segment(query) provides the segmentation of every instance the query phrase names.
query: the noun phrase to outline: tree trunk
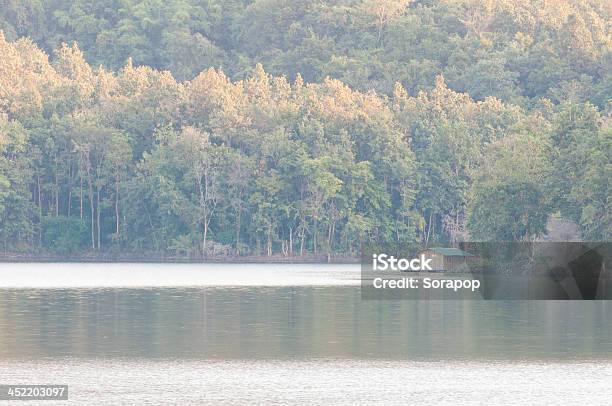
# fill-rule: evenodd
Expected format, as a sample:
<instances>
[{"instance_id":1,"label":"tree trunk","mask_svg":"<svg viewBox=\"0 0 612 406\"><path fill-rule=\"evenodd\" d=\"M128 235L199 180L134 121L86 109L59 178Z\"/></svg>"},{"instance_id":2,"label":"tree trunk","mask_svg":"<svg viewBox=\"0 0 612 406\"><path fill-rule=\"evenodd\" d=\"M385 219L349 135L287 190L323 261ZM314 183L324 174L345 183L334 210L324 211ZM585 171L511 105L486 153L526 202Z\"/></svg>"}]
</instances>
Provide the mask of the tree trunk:
<instances>
[{"instance_id":1,"label":"tree trunk","mask_svg":"<svg viewBox=\"0 0 612 406\"><path fill-rule=\"evenodd\" d=\"M202 242L202 249L205 256L206 254L206 239L208 235L208 224L205 220L204 222L204 239Z\"/></svg>"},{"instance_id":2,"label":"tree trunk","mask_svg":"<svg viewBox=\"0 0 612 406\"><path fill-rule=\"evenodd\" d=\"M282 240L281 246L281 250L284 257L288 256L288 244L286 240Z\"/></svg>"},{"instance_id":3,"label":"tree trunk","mask_svg":"<svg viewBox=\"0 0 612 406\"><path fill-rule=\"evenodd\" d=\"M428 225L428 228L426 236L425 245L427 247L429 243L430 233L432 228L432 224L433 210L431 210L430 213Z\"/></svg>"},{"instance_id":4,"label":"tree trunk","mask_svg":"<svg viewBox=\"0 0 612 406\"><path fill-rule=\"evenodd\" d=\"M80 197L79 195L80 203L80 218L82 221L83 217L83 178L81 174L80 179L80 192L79 190Z\"/></svg>"},{"instance_id":5,"label":"tree trunk","mask_svg":"<svg viewBox=\"0 0 612 406\"><path fill-rule=\"evenodd\" d=\"M87 171L88 191L90 204L91 226L91 238L92 248L95 252L96 249L95 236L95 218L94 205L93 186L91 176L91 167L88 161L87 167Z\"/></svg>"},{"instance_id":6,"label":"tree trunk","mask_svg":"<svg viewBox=\"0 0 612 406\"><path fill-rule=\"evenodd\" d=\"M267 242L267 255L270 256L272 255L272 223L270 222L268 223Z\"/></svg>"},{"instance_id":7,"label":"tree trunk","mask_svg":"<svg viewBox=\"0 0 612 406\"><path fill-rule=\"evenodd\" d=\"M73 180L72 165L70 162L69 167L69 174L68 195L68 200L67 205L68 203L67 212L67 216L70 217L71 215L71 204L72 192Z\"/></svg>"},{"instance_id":8,"label":"tree trunk","mask_svg":"<svg viewBox=\"0 0 612 406\"><path fill-rule=\"evenodd\" d=\"M300 237L300 256L304 256L303 255L305 240L305 234L302 234Z\"/></svg>"},{"instance_id":9,"label":"tree trunk","mask_svg":"<svg viewBox=\"0 0 612 406\"><path fill-rule=\"evenodd\" d=\"M56 217L59 216L59 184L57 174L56 172L54 178L55 184L55 215Z\"/></svg>"},{"instance_id":10,"label":"tree trunk","mask_svg":"<svg viewBox=\"0 0 612 406\"><path fill-rule=\"evenodd\" d=\"M299 230L298 232L300 240L300 256L303 256L306 234L304 219L302 218L299 226Z\"/></svg>"},{"instance_id":11,"label":"tree trunk","mask_svg":"<svg viewBox=\"0 0 612 406\"><path fill-rule=\"evenodd\" d=\"M120 185L119 178L120 180L119 175L116 175L116 180L115 201L115 205L116 227L116 238L119 239L120 231L120 223L119 202L119 183Z\"/></svg>"},{"instance_id":12,"label":"tree trunk","mask_svg":"<svg viewBox=\"0 0 612 406\"><path fill-rule=\"evenodd\" d=\"M205 256L207 255L206 248L208 229L208 215L206 203L206 198L207 190L204 190L207 188L206 181L206 176L204 173L204 188L202 182L202 177L198 176L196 180L199 191L199 201L202 211L203 232L202 251L202 255Z\"/></svg>"},{"instance_id":13,"label":"tree trunk","mask_svg":"<svg viewBox=\"0 0 612 406\"><path fill-rule=\"evenodd\" d=\"M96 206L97 238L97 248L99 252L101 247L100 242L101 232L100 225L100 186L96 187Z\"/></svg>"},{"instance_id":14,"label":"tree trunk","mask_svg":"<svg viewBox=\"0 0 612 406\"><path fill-rule=\"evenodd\" d=\"M202 247L203 251L203 256L205 256L207 255L206 248L207 238L208 228L208 224L205 219L204 222L204 226Z\"/></svg>"},{"instance_id":15,"label":"tree trunk","mask_svg":"<svg viewBox=\"0 0 612 406\"><path fill-rule=\"evenodd\" d=\"M42 244L42 206L41 187L40 176L41 175L37 174L37 194L39 218L39 229L38 238L39 248Z\"/></svg>"},{"instance_id":16,"label":"tree trunk","mask_svg":"<svg viewBox=\"0 0 612 406\"><path fill-rule=\"evenodd\" d=\"M315 217L314 221L313 236L313 251L316 256L317 253L317 243L318 225L318 221L316 217Z\"/></svg>"},{"instance_id":17,"label":"tree trunk","mask_svg":"<svg viewBox=\"0 0 612 406\"><path fill-rule=\"evenodd\" d=\"M240 239L241 219L241 210L239 207L236 214L236 226L235 233L236 255L240 255L239 244L240 246Z\"/></svg>"}]
</instances>

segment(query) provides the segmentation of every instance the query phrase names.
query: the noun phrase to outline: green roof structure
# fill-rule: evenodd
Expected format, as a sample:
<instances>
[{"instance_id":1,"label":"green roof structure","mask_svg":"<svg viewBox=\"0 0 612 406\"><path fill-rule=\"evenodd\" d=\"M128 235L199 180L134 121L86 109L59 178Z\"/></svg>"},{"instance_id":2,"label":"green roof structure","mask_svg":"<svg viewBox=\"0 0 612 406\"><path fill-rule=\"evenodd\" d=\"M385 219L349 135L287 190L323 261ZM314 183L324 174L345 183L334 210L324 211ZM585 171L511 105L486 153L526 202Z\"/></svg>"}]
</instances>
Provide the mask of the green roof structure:
<instances>
[{"instance_id":1,"label":"green roof structure","mask_svg":"<svg viewBox=\"0 0 612 406\"><path fill-rule=\"evenodd\" d=\"M475 256L462 250L458 248L451 248L435 247L433 248L429 248L430 251L446 256L472 257Z\"/></svg>"}]
</instances>

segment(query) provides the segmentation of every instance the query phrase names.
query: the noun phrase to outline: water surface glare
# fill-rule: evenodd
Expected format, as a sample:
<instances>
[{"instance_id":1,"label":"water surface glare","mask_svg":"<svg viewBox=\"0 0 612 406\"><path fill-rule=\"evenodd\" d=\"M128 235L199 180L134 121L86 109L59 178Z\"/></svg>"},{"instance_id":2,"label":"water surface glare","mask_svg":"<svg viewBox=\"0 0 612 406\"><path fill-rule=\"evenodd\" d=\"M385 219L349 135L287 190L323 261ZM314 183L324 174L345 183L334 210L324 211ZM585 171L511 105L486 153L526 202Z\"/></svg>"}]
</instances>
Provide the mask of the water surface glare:
<instances>
[{"instance_id":1,"label":"water surface glare","mask_svg":"<svg viewBox=\"0 0 612 406\"><path fill-rule=\"evenodd\" d=\"M112 288L135 287L187 287L210 286L299 286L360 285L360 268L358 264L347 265L343 264L318 265L306 264L165 264L128 263L0 263L0 288Z\"/></svg>"},{"instance_id":2,"label":"water surface glare","mask_svg":"<svg viewBox=\"0 0 612 406\"><path fill-rule=\"evenodd\" d=\"M302 405L429 405L550 405L609 404L612 394L612 365L595 363L537 363L420 362L335 360L261 361L211 361L118 359L69 360L16 363L0 361L0 381L47 383L51 376L57 382L69 382L70 402L48 402L48 404L85 404L108 405L124 404L239 405L263 404Z\"/></svg>"}]
</instances>

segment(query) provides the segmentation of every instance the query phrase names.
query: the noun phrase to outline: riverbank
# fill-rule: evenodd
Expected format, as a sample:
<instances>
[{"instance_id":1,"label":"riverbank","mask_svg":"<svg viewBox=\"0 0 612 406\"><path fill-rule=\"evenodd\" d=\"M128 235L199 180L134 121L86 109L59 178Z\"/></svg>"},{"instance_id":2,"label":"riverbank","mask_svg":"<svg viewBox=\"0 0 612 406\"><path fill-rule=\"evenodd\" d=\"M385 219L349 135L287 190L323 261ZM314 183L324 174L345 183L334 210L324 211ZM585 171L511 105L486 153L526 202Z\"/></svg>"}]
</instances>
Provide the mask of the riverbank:
<instances>
[{"instance_id":1,"label":"riverbank","mask_svg":"<svg viewBox=\"0 0 612 406\"><path fill-rule=\"evenodd\" d=\"M227 256L191 257L164 255L158 253L140 254L110 253L87 253L65 256L45 253L41 254L3 253L0 256L0 262L22 262L27 263L38 262L42 263L57 262L115 263L231 263L285 263L290 264L294 263L317 264L329 263L342 264L352 264L360 262L360 258L351 256L340 256L314 255L292 256L274 255L270 256L260 255L237 256L233 255Z\"/></svg>"}]
</instances>

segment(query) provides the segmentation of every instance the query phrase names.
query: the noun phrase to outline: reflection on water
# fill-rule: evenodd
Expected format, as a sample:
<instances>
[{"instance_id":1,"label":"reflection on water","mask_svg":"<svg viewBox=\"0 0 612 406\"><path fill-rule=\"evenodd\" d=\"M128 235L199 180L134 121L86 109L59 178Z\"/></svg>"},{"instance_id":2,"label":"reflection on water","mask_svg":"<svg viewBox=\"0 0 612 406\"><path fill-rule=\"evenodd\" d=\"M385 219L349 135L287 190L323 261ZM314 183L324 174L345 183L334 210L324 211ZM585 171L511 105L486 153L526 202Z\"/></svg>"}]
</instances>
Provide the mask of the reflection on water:
<instances>
[{"instance_id":1,"label":"reflection on water","mask_svg":"<svg viewBox=\"0 0 612 406\"><path fill-rule=\"evenodd\" d=\"M612 360L612 306L607 302L549 302L411 301L363 301L358 287L350 286L254 287L228 288L82 289L0 289L0 360L52 357L128 357L202 359L245 359L374 358L403 360L484 359L521 360L539 359Z\"/></svg>"},{"instance_id":2,"label":"reflection on water","mask_svg":"<svg viewBox=\"0 0 612 406\"><path fill-rule=\"evenodd\" d=\"M359 286L354 284L359 267L281 266L242 265L238 266L82 265L0 265L0 325L0 383L68 383L70 404L147 404L319 404L466 404L606 404L612 396L612 302L430 301L362 300Z\"/></svg>"}]
</instances>

